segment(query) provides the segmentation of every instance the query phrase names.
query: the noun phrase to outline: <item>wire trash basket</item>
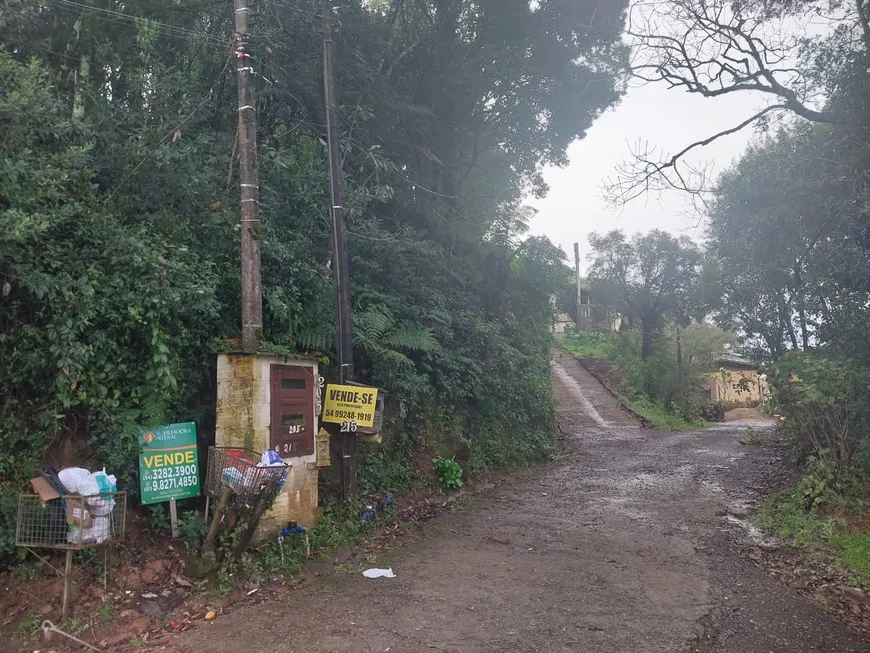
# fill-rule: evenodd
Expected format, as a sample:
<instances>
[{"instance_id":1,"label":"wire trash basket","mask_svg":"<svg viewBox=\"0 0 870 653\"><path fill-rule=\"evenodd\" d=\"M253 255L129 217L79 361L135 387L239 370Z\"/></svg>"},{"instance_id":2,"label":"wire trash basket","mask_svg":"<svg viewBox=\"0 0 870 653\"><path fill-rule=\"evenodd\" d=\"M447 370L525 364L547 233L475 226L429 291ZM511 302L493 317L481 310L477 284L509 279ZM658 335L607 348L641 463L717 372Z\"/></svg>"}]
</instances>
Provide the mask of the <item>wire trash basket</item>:
<instances>
[{"instance_id":1,"label":"wire trash basket","mask_svg":"<svg viewBox=\"0 0 870 653\"><path fill-rule=\"evenodd\" d=\"M15 543L19 547L62 549L81 549L123 539L124 535L127 500L126 491L85 496L74 494L68 494L44 502L38 494L19 494Z\"/></svg>"},{"instance_id":2,"label":"wire trash basket","mask_svg":"<svg viewBox=\"0 0 870 653\"><path fill-rule=\"evenodd\" d=\"M250 449L225 447L209 447L205 491L210 498L219 499L225 486L232 490L237 500L246 500L265 495L277 494L283 485L290 467L287 463L277 466L261 466L261 453Z\"/></svg>"}]
</instances>

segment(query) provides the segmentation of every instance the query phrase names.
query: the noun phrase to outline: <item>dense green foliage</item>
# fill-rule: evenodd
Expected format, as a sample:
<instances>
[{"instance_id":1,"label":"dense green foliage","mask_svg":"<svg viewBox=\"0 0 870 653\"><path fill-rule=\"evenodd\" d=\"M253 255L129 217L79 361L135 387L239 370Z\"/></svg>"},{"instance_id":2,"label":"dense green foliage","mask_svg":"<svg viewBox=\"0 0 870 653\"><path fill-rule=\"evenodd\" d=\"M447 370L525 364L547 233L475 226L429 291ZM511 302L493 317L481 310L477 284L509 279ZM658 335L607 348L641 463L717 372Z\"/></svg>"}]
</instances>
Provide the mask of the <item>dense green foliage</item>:
<instances>
[{"instance_id":1,"label":"dense green foliage","mask_svg":"<svg viewBox=\"0 0 870 653\"><path fill-rule=\"evenodd\" d=\"M128 489L135 488L135 426L195 419L206 441L213 429L214 355L222 339L239 337L239 212L231 8L200 2L75 3L64 0L22 0L5 5L0 21L0 337L0 485L10 489L31 475L36 465L71 447L106 464ZM384 448L387 475L377 478L378 462L364 461L365 484L408 484L414 448L445 433L468 448L468 464L475 470L539 459L552 448L553 412L547 370L551 299L565 283L563 253L543 238L523 238L531 212L521 204L527 193L543 194L542 165L565 163L565 150L617 98L628 53L620 41L626 3L439 0L374 2L335 2L336 66L349 227L356 366L361 380L382 386L403 413L390 426L418 432ZM333 304L323 116L320 1L260 5L250 46L256 74L265 342L283 349L332 352Z\"/></svg>"},{"instance_id":2,"label":"dense green foliage","mask_svg":"<svg viewBox=\"0 0 870 653\"><path fill-rule=\"evenodd\" d=\"M786 418L782 428L794 437L800 456L813 456L821 464L830 468L839 482L845 481L852 472L870 473L870 367L860 361L823 351L814 353L792 352L769 366L769 378L774 392L776 410Z\"/></svg>"}]
</instances>

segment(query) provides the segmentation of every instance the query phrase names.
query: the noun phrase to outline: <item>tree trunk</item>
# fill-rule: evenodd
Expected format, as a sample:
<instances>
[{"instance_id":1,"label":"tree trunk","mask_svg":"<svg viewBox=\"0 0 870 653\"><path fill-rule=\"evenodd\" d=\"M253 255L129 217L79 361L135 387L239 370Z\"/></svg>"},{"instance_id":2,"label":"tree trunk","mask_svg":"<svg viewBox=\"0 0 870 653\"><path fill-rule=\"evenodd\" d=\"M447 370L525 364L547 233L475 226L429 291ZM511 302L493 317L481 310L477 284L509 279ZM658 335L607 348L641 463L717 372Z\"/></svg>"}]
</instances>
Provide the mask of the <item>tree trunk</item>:
<instances>
[{"instance_id":1,"label":"tree trunk","mask_svg":"<svg viewBox=\"0 0 870 653\"><path fill-rule=\"evenodd\" d=\"M770 351L772 360L776 360L780 358L782 354L782 347L781 342L777 342L771 335L765 332L762 332L761 335L765 341Z\"/></svg>"},{"instance_id":2,"label":"tree trunk","mask_svg":"<svg viewBox=\"0 0 870 653\"><path fill-rule=\"evenodd\" d=\"M799 312L799 316L801 333L802 347L805 352L810 348L805 308L801 305Z\"/></svg>"},{"instance_id":3,"label":"tree trunk","mask_svg":"<svg viewBox=\"0 0 870 653\"><path fill-rule=\"evenodd\" d=\"M781 304L779 309L780 315L780 319L782 327L788 336L794 350L798 350L799 348L797 337L792 320L791 307L786 304Z\"/></svg>"},{"instance_id":4,"label":"tree trunk","mask_svg":"<svg viewBox=\"0 0 870 653\"><path fill-rule=\"evenodd\" d=\"M796 263L793 269L794 289L794 295L797 300L798 311L801 334L802 346L804 351L809 350L809 339L806 315L806 302L803 289L800 264Z\"/></svg>"},{"instance_id":5,"label":"tree trunk","mask_svg":"<svg viewBox=\"0 0 870 653\"><path fill-rule=\"evenodd\" d=\"M641 322L642 340L641 354L642 360L646 360L653 354L655 342L655 325L653 325L651 320L642 318Z\"/></svg>"}]
</instances>

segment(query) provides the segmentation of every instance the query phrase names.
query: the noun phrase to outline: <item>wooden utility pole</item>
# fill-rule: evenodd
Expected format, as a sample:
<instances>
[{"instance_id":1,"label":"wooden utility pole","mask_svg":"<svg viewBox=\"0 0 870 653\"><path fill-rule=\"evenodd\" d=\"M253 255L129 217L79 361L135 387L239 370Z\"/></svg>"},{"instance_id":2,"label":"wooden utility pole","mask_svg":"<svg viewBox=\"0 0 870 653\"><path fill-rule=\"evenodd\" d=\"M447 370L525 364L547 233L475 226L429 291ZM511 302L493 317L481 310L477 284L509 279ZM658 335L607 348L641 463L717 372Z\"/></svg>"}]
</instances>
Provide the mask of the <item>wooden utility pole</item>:
<instances>
[{"instance_id":1,"label":"wooden utility pole","mask_svg":"<svg viewBox=\"0 0 870 653\"><path fill-rule=\"evenodd\" d=\"M241 205L241 287L242 321L242 349L246 352L257 352L262 328L262 302L258 172L256 137L256 121L253 90L253 76L252 57L248 50L248 41L250 34L250 8L247 0L235 0L235 46L236 68L238 83L238 137Z\"/></svg>"},{"instance_id":2,"label":"wooden utility pole","mask_svg":"<svg viewBox=\"0 0 870 653\"><path fill-rule=\"evenodd\" d=\"M324 94L327 130L331 211L333 226L333 261L336 290L335 299L336 321L336 348L340 382L352 381L354 377L349 286L347 233L339 139L339 113L336 98L333 65L335 46L332 36L332 9L328 0L323 0L324 76ZM356 441L354 433L339 433L341 461L341 494L345 500L357 492L356 459Z\"/></svg>"}]
</instances>

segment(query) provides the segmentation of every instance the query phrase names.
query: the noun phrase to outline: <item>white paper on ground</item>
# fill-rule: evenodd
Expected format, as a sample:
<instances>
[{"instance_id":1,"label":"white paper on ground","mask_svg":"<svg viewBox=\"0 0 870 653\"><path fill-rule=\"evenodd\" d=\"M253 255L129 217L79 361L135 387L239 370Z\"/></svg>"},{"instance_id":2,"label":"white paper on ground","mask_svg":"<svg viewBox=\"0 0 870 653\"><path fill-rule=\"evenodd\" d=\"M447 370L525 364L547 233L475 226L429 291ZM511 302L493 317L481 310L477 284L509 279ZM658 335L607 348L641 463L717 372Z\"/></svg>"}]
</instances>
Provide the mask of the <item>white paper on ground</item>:
<instances>
[{"instance_id":1,"label":"white paper on ground","mask_svg":"<svg viewBox=\"0 0 870 653\"><path fill-rule=\"evenodd\" d=\"M394 578L396 577L391 568L387 569L380 569L374 568L363 571L363 575L367 578Z\"/></svg>"}]
</instances>

